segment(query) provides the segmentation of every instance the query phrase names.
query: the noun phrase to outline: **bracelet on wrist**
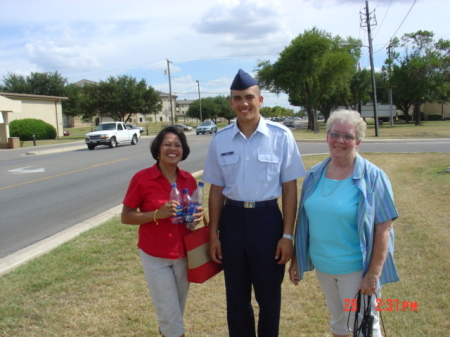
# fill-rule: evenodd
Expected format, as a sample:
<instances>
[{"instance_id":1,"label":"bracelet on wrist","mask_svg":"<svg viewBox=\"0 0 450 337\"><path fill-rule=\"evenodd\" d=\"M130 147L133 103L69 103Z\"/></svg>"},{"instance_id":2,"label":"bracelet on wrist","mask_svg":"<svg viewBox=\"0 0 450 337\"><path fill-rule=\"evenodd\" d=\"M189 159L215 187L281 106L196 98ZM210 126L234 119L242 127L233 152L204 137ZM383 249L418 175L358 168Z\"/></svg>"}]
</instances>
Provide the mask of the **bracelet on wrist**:
<instances>
[{"instance_id":1,"label":"bracelet on wrist","mask_svg":"<svg viewBox=\"0 0 450 337\"><path fill-rule=\"evenodd\" d=\"M155 211L154 209L153 220L154 221L156 225L159 225L158 220L156 217L158 210L157 208Z\"/></svg>"}]
</instances>

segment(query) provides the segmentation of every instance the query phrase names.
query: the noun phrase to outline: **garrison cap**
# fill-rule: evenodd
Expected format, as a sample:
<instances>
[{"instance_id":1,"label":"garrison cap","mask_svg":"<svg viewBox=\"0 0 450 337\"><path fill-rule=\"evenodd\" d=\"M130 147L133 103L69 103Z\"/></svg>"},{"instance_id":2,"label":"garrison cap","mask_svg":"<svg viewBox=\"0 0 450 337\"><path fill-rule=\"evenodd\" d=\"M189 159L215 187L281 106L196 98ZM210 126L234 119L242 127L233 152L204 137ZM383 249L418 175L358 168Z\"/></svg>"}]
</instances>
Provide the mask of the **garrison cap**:
<instances>
[{"instance_id":1,"label":"garrison cap","mask_svg":"<svg viewBox=\"0 0 450 337\"><path fill-rule=\"evenodd\" d=\"M259 83L247 73L241 69L240 68L234 79L231 85L230 89L235 90L243 90L255 85L258 85Z\"/></svg>"}]
</instances>

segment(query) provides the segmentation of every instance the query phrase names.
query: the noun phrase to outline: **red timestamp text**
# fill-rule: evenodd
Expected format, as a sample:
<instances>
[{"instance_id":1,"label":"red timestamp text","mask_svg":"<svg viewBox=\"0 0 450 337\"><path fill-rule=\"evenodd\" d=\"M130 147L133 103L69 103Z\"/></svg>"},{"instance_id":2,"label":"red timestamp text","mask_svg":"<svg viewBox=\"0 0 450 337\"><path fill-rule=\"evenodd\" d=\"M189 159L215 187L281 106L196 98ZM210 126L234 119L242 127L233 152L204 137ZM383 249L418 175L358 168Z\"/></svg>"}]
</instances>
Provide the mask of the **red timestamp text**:
<instances>
[{"instance_id":1,"label":"red timestamp text","mask_svg":"<svg viewBox=\"0 0 450 337\"><path fill-rule=\"evenodd\" d=\"M385 299L387 300L380 299L376 299L376 311L418 311L418 302L416 301L401 301L398 299Z\"/></svg>"},{"instance_id":2,"label":"red timestamp text","mask_svg":"<svg viewBox=\"0 0 450 337\"><path fill-rule=\"evenodd\" d=\"M398 299L376 299L376 305L375 310L380 312L381 311L418 311L418 301L402 301ZM344 311L352 311L357 312L357 298L351 299L344 299Z\"/></svg>"}]
</instances>

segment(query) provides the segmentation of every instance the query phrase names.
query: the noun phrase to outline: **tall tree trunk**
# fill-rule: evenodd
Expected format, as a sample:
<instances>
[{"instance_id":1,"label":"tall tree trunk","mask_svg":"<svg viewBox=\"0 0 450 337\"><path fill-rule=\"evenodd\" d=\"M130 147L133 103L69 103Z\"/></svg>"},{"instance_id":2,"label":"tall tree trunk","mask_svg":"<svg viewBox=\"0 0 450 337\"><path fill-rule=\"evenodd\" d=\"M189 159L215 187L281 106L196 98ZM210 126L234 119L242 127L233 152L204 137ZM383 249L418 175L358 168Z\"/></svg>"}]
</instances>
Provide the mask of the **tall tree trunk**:
<instances>
[{"instance_id":1,"label":"tall tree trunk","mask_svg":"<svg viewBox=\"0 0 450 337\"><path fill-rule=\"evenodd\" d=\"M311 108L307 107L306 108L308 116L308 129L310 130L314 130L314 114Z\"/></svg>"},{"instance_id":2,"label":"tall tree trunk","mask_svg":"<svg viewBox=\"0 0 450 337\"><path fill-rule=\"evenodd\" d=\"M320 127L317 114L317 110L314 110L313 114L314 116L314 129L313 129L315 134L318 134L320 129Z\"/></svg>"},{"instance_id":3,"label":"tall tree trunk","mask_svg":"<svg viewBox=\"0 0 450 337\"><path fill-rule=\"evenodd\" d=\"M415 125L421 125L420 114L420 108L421 104L415 104L414 107L415 121Z\"/></svg>"}]
</instances>

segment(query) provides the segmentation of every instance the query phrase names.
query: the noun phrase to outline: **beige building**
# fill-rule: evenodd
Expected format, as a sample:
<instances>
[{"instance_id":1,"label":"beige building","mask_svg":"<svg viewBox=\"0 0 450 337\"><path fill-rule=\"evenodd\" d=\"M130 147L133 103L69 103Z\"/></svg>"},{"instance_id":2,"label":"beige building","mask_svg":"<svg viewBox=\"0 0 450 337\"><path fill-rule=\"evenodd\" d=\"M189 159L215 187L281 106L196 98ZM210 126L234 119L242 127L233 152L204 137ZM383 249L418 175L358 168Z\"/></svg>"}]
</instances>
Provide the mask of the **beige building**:
<instances>
[{"instance_id":1,"label":"beige building","mask_svg":"<svg viewBox=\"0 0 450 337\"><path fill-rule=\"evenodd\" d=\"M445 104L437 103L426 103L422 105L421 109L425 114L426 118L426 120L428 115L433 114L438 114L442 115L444 120L449 120L450 118L450 105L449 103Z\"/></svg>"},{"instance_id":2,"label":"beige building","mask_svg":"<svg viewBox=\"0 0 450 337\"><path fill-rule=\"evenodd\" d=\"M28 118L39 119L55 127L58 138L63 136L63 123L62 106L61 102L68 99L67 97L37 95L9 93L0 92L0 110L1 114L0 121L0 148L15 148L17 140L11 139L9 129L9 123L15 120Z\"/></svg>"},{"instance_id":3,"label":"beige building","mask_svg":"<svg viewBox=\"0 0 450 337\"><path fill-rule=\"evenodd\" d=\"M178 121L179 122L184 123L188 123L195 122L195 123L199 122L199 118L191 118L187 116L186 115L187 112L190 106L194 101L185 99L183 100L177 100L176 117L177 115Z\"/></svg>"}]
</instances>

